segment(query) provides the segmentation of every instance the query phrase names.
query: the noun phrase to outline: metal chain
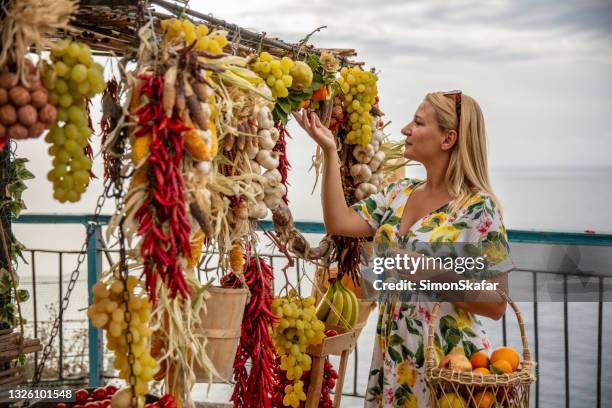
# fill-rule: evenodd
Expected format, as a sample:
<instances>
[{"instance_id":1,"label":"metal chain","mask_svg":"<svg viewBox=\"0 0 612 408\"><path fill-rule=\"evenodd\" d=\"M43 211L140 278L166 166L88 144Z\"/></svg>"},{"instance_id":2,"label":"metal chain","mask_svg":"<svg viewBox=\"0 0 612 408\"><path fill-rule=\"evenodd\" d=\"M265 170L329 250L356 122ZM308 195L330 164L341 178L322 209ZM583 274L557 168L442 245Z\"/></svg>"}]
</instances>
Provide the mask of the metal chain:
<instances>
[{"instance_id":1,"label":"metal chain","mask_svg":"<svg viewBox=\"0 0 612 408\"><path fill-rule=\"evenodd\" d=\"M66 292L62 300L59 311L51 330L48 342L43 350L42 355L37 367L32 381L34 386L40 383L46 363L52 351L54 341L59 331L60 323L62 321L64 312L67 310L69 303L71 294L80 276L80 268L84 261L87 253L87 246L90 238L95 232L99 217L111 186L110 180L106 180L105 185L104 192L98 197L93 217L88 226L85 240L77 258L77 264L74 270L72 271ZM28 398L22 407L26 408L29 406L30 401Z\"/></svg>"},{"instance_id":2,"label":"metal chain","mask_svg":"<svg viewBox=\"0 0 612 408\"><path fill-rule=\"evenodd\" d=\"M130 296L135 296L135 294L130 293L128 286L128 279L129 273L126 260L125 239L122 229L123 229L123 219L121 220L119 229L120 239L120 269L119 267L120 278L123 282L123 291L122 296L125 307L124 318L127 327L125 335L128 352L127 360L129 369L128 382L131 388L132 395L131 402L131 407L138 407L138 399L136 393L136 386L137 380L134 373L135 357L133 350L133 343L134 341L131 326L132 315L129 309L129 304Z\"/></svg>"},{"instance_id":3,"label":"metal chain","mask_svg":"<svg viewBox=\"0 0 612 408\"><path fill-rule=\"evenodd\" d=\"M136 393L136 384L137 380L134 373L135 357L133 350L133 344L134 340L131 328L132 315L129 306L130 297L136 295L131 293L128 284L129 270L127 264L126 245L124 231L125 214L124 209L125 203L123 195L123 179L127 177L120 174L120 163L116 163L118 168L113 169L118 173L113 178L115 205L119 214L122 214L119 226L119 274L118 278L123 282L122 300L125 307L124 318L126 325L125 335L128 352L127 358L129 370L129 374L127 380L131 390L132 397L130 403L132 407L138 407L138 397ZM125 147L125 138L120 138L117 142L117 150L123 154Z\"/></svg>"}]
</instances>

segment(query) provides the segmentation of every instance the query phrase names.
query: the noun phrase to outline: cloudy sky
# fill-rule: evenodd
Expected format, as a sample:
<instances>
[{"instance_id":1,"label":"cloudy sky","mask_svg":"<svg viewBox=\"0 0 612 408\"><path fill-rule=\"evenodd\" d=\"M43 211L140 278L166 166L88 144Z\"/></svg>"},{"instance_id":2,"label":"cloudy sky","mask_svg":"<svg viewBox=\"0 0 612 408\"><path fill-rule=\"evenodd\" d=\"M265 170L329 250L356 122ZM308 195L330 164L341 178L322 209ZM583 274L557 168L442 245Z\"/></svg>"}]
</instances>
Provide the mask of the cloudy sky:
<instances>
[{"instance_id":1,"label":"cloudy sky","mask_svg":"<svg viewBox=\"0 0 612 408\"><path fill-rule=\"evenodd\" d=\"M487 126L489 161L494 187L506 206L506 221L510 228L572 230L594 229L612 231L612 216L601 212L612 199L609 179L612 173L612 2L603 0L537 1L533 0L447 1L428 0L375 2L371 0L253 1L216 1L191 0L190 6L194 9L290 42L296 42L322 24L328 27L311 37L311 44L322 47L353 48L359 53L357 59L378 70L382 109L386 112L392 138L401 138L399 130L409 120L425 94L430 91L460 89L478 100L484 112ZM44 179L50 165L44 142L40 140L21 143L17 154L30 158L38 180L31 183L26 198L31 212L91 212L101 187L95 182L79 204L62 206L52 201L50 184ZM293 139L289 146L289 159L293 166L290 193L296 219L321 219L318 193L309 195L314 176L307 172L314 145L305 134L291 125ZM420 173L412 168L411 175Z\"/></svg>"},{"instance_id":2,"label":"cloudy sky","mask_svg":"<svg viewBox=\"0 0 612 408\"><path fill-rule=\"evenodd\" d=\"M312 43L318 46L356 48L359 59L380 70L380 90L383 108L393 122L392 133L398 135L402 124L408 120L425 93L436 90L461 89L479 101L485 113L490 141L491 166L580 166L609 165L612 148L612 79L609 74L612 61L612 1L499 1L381 1L375 6L371 0L309 1L260 1L244 7L231 2L191 1L192 8L206 10L240 24L295 42L320 25L328 28L312 37Z\"/></svg>"}]
</instances>

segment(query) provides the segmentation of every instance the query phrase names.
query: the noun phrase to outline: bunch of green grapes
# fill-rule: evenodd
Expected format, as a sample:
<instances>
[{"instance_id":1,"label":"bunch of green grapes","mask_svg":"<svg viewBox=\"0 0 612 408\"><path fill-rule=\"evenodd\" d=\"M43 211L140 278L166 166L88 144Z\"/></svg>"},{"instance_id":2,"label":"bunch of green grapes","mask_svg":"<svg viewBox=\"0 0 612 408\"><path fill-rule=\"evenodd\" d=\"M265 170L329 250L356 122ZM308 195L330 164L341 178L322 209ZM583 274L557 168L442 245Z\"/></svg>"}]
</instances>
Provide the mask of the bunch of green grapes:
<instances>
[{"instance_id":1,"label":"bunch of green grapes","mask_svg":"<svg viewBox=\"0 0 612 408\"><path fill-rule=\"evenodd\" d=\"M266 81L267 85L271 90L274 98L280 98L287 97L289 93L288 89L293 85L293 78L290 74L291 70L294 66L294 62L290 58L286 57L281 58L280 60L275 58L270 54L266 52L262 52L257 60L251 65L251 69Z\"/></svg>"},{"instance_id":2,"label":"bunch of green grapes","mask_svg":"<svg viewBox=\"0 0 612 408\"><path fill-rule=\"evenodd\" d=\"M315 300L313 296L302 299L297 296L295 290L291 290L288 297L275 298L272 303L273 312L279 319L272 329L272 337L277 352L281 358L280 368L285 371L287 379L294 383L286 385L283 400L283 405L296 408L300 405L300 401L306 401L306 396L303 388L305 384L301 380L303 372L310 370L312 361L306 350L310 345L320 344L324 338L324 324L316 316Z\"/></svg>"},{"instance_id":3,"label":"bunch of green grapes","mask_svg":"<svg viewBox=\"0 0 612 408\"><path fill-rule=\"evenodd\" d=\"M53 145L48 150L53 157L53 168L48 174L48 179L53 183L54 198L61 202L77 202L89 184L89 174L92 164L84 152L92 132L88 125L88 114L86 110L86 100L105 90L102 66L93 61L90 48L85 44L65 39L56 43L51 50L51 64L42 67L44 85L49 91L51 103L57 108L56 122L44 139Z\"/></svg>"},{"instance_id":4,"label":"bunch of green grapes","mask_svg":"<svg viewBox=\"0 0 612 408\"><path fill-rule=\"evenodd\" d=\"M161 20L161 27L165 32L165 39L169 41L179 38L183 39L189 46L195 42L194 48L199 51L205 51L214 54L221 54L224 48L228 43L227 32L223 30L215 30L209 33L209 28L203 24L196 25L187 19L178 19L174 18Z\"/></svg>"},{"instance_id":5,"label":"bunch of green grapes","mask_svg":"<svg viewBox=\"0 0 612 408\"><path fill-rule=\"evenodd\" d=\"M126 337L127 324L125 320L126 305L123 299L124 284L122 280L114 278L107 282L97 282L93 287L94 301L88 309L87 314L94 327L106 330L107 348L115 353L114 368L119 370L119 377L125 380L129 379L130 370L128 362L128 349ZM138 395L143 396L148 392L148 382L153 379L157 369L157 362L150 354L150 339L152 332L148 324L151 316L151 303L143 289L139 294L138 290L142 282L133 276L129 276L127 282L129 297L127 308L130 312L130 331L132 335L132 350L135 360L133 367L133 373L136 378L135 390Z\"/></svg>"},{"instance_id":6,"label":"bunch of green grapes","mask_svg":"<svg viewBox=\"0 0 612 408\"><path fill-rule=\"evenodd\" d=\"M372 120L370 112L375 103L375 99L377 95L377 81L378 79L374 73L363 70L357 67L348 68L348 66L341 69L338 81L342 91L344 105L349 117L348 123L351 128L346 137L346 142L350 144L358 144L364 146L368 144L371 138L373 130L371 124Z\"/></svg>"}]
</instances>

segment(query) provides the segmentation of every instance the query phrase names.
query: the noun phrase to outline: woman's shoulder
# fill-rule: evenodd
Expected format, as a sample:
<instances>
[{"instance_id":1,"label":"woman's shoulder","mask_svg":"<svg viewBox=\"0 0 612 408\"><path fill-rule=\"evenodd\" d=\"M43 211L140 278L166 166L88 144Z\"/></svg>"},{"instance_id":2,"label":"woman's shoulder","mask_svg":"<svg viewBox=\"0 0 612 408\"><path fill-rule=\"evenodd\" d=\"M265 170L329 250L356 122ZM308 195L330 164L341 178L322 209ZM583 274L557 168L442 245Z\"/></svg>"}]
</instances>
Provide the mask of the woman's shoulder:
<instances>
[{"instance_id":1,"label":"woman's shoulder","mask_svg":"<svg viewBox=\"0 0 612 408\"><path fill-rule=\"evenodd\" d=\"M498 218L501 220L502 216L501 207L497 198L489 192L481 190L475 190L466 197L463 204L459 210L459 215L466 217L479 218L485 217Z\"/></svg>"},{"instance_id":2,"label":"woman's shoulder","mask_svg":"<svg viewBox=\"0 0 612 408\"><path fill-rule=\"evenodd\" d=\"M405 177L394 181L388 184L382 191L382 196L384 197L386 205L390 206L394 203L397 198L401 196L405 196L409 195L412 190L421 180Z\"/></svg>"}]
</instances>

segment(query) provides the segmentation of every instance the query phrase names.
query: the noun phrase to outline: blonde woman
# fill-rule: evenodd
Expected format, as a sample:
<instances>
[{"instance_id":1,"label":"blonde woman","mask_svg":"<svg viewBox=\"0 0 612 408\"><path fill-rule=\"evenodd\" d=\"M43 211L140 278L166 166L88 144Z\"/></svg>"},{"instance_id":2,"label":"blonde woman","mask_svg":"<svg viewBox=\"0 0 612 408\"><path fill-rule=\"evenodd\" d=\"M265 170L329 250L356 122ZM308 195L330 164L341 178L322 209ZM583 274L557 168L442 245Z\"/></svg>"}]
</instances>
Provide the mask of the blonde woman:
<instances>
[{"instance_id":1,"label":"blonde woman","mask_svg":"<svg viewBox=\"0 0 612 408\"><path fill-rule=\"evenodd\" d=\"M322 190L322 204L325 227L329 234L353 237L373 237L375 255L381 257L404 250L413 251L417 243L443 243L450 244L469 243L488 256L483 276L503 290L507 290L506 272L512 269L500 206L492 192L488 177L484 120L480 107L474 99L459 91L428 93L411 120L401 131L406 137L404 157L421 163L426 168L426 180L405 178L389 185L381 192L350 206L346 205L342 189L338 157L332 133L323 126L316 115L303 111L294 115L298 122L324 151ZM430 407L429 395L424 379L424 352L427 328L433 303L429 297L414 296L407 301L398 300L397 296L389 296L380 306L375 343L365 402L365 407ZM436 324L435 349L437 360L456 347L462 347L468 357L478 350L488 350L489 346L477 315L499 320L505 312L506 302L494 291L472 291L460 300L442 303ZM429 279L436 281L460 280L462 275L436 277L428 270L420 270L409 276L412 280Z\"/></svg>"}]
</instances>

